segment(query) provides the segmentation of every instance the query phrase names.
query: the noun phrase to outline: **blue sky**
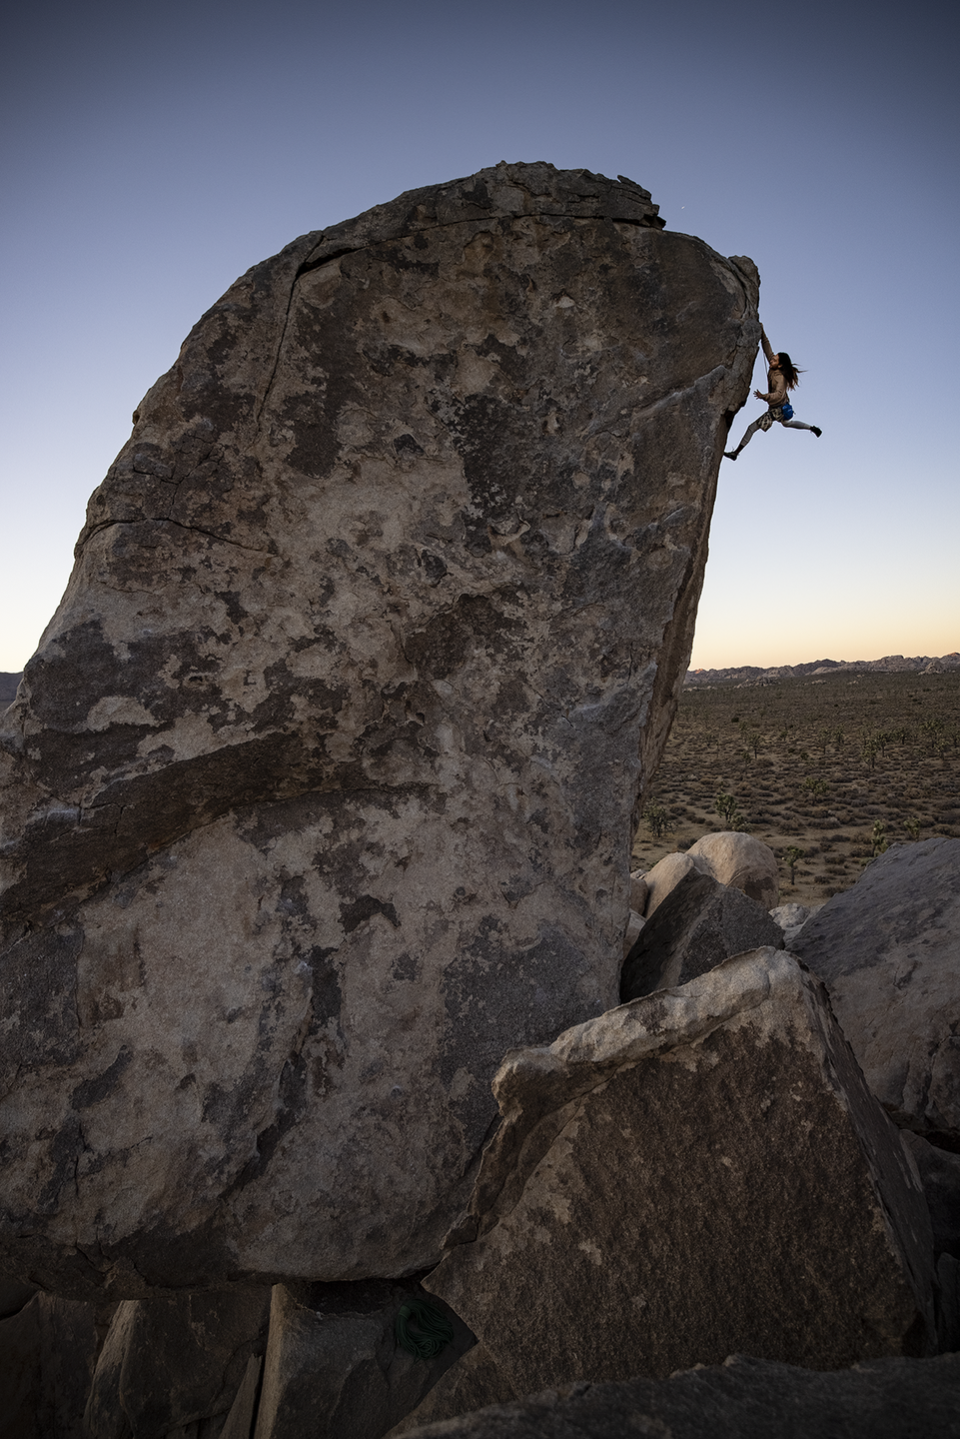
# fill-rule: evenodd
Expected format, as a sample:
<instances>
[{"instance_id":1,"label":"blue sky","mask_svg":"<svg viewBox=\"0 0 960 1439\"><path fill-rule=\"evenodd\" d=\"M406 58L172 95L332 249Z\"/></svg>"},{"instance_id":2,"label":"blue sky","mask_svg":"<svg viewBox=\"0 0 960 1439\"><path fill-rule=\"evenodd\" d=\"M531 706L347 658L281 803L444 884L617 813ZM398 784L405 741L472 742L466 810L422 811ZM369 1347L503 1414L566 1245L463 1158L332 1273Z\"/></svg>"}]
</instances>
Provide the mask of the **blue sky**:
<instances>
[{"instance_id":1,"label":"blue sky","mask_svg":"<svg viewBox=\"0 0 960 1439\"><path fill-rule=\"evenodd\" d=\"M692 663L708 667L960 650L960 474L951 353L958 328L960 6L930 1L782 6L619 3L332 3L50 4L40 0L8 25L2 61L2 376L0 670L21 669L64 590L86 502L129 433L131 410L170 365L190 327L239 274L301 233L344 219L410 188L467 174L502 160L537 160L631 177L650 189L669 228L699 235L722 254L750 254L761 270L761 310L770 338L807 370L794 401L798 416L823 426L823 438L775 430L723 467ZM752 400L736 422L735 438L762 407Z\"/></svg>"}]
</instances>

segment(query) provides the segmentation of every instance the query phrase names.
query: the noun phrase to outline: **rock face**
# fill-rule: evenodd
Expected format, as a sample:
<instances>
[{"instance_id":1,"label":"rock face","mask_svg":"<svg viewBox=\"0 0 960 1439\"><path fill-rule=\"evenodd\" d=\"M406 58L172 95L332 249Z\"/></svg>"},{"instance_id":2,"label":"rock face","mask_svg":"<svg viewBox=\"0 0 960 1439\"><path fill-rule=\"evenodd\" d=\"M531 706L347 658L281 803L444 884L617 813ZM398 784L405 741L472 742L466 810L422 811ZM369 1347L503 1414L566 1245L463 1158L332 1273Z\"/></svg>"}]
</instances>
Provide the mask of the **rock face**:
<instances>
[{"instance_id":1,"label":"rock face","mask_svg":"<svg viewBox=\"0 0 960 1439\"><path fill-rule=\"evenodd\" d=\"M923 1435L952 1439L960 1437L960 1354L936 1358L876 1360L839 1373L819 1373L779 1363L736 1357L719 1366L682 1373L662 1382L638 1378L622 1383L572 1384L560 1391L410 1431L423 1439L575 1439L609 1439L616 1434L676 1439L801 1439L809 1434L821 1439L909 1439Z\"/></svg>"},{"instance_id":2,"label":"rock face","mask_svg":"<svg viewBox=\"0 0 960 1439\"><path fill-rule=\"evenodd\" d=\"M91 500L66 596L30 662L2 737L5 1026L0 1258L79 1298L103 1283L117 1297L237 1277L340 1279L411 1272L437 1260L441 1236L464 1202L493 1116L489 1080L508 1046L541 1041L614 1003L627 910L632 812L664 741L689 653L719 461L732 414L746 398L757 338L755 269L686 236L664 234L648 194L633 184L541 165L502 165L464 180L413 192L329 231L305 236L240 279L192 330L174 367L141 402L132 438Z\"/></svg>"},{"instance_id":3,"label":"rock face","mask_svg":"<svg viewBox=\"0 0 960 1439\"><path fill-rule=\"evenodd\" d=\"M823 980L830 992L833 1008L872 1089L898 1124L955 1149L960 1147L960 926L960 839L938 838L915 844L895 846L871 863L855 886L832 899L806 923L792 944L795 951Z\"/></svg>"},{"instance_id":4,"label":"rock face","mask_svg":"<svg viewBox=\"0 0 960 1439\"><path fill-rule=\"evenodd\" d=\"M722 884L693 867L668 894L638 935L626 957L621 978L620 1002L627 1002L661 988L683 985L736 954L764 946L783 948L783 930L764 908L739 890Z\"/></svg>"},{"instance_id":5,"label":"rock face","mask_svg":"<svg viewBox=\"0 0 960 1439\"><path fill-rule=\"evenodd\" d=\"M819 1368L840 1368L867 1357L934 1352L933 1257L929 1218L918 1176L890 1122L866 1087L818 981L782 950L767 948L736 957L680 989L660 991L571 1030L548 1048L520 1050L506 1059L495 1081L504 1120L485 1155L471 1212L426 1284L463 1318L519 1395L576 1379L595 1381L644 1374L658 1378L697 1363L718 1363L732 1351Z\"/></svg>"}]
</instances>

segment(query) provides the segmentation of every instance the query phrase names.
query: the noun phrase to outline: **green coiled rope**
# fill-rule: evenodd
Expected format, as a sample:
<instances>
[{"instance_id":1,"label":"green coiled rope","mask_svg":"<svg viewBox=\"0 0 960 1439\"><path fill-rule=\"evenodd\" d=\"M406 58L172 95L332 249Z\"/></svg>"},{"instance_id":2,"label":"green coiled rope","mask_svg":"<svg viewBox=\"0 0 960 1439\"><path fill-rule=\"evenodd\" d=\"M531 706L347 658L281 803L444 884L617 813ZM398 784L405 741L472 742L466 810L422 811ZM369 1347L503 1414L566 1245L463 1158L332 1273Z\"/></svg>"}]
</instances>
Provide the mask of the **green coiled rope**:
<instances>
[{"instance_id":1,"label":"green coiled rope","mask_svg":"<svg viewBox=\"0 0 960 1439\"><path fill-rule=\"evenodd\" d=\"M453 1340L454 1334L452 1326L446 1318L436 1307L421 1299L411 1298L401 1307L395 1322L395 1333L397 1344L418 1359L426 1360L434 1357Z\"/></svg>"}]
</instances>

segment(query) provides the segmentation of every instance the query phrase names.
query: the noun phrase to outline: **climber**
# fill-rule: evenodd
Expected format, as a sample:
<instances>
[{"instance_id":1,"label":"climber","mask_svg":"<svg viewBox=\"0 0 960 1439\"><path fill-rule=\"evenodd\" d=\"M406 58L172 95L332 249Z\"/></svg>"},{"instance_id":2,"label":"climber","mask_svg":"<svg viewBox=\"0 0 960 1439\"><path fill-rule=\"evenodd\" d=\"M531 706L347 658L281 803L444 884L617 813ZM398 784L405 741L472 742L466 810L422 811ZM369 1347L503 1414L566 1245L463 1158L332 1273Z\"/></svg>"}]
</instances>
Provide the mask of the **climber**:
<instances>
[{"instance_id":1,"label":"climber","mask_svg":"<svg viewBox=\"0 0 960 1439\"><path fill-rule=\"evenodd\" d=\"M818 439L822 433L821 428L791 419L794 411L788 401L788 391L793 390L799 384L799 373L786 352L773 353L761 323L761 343L769 365L768 376L769 393L754 391L755 397L767 402L769 408L761 417L749 426L736 449L724 452L725 457L735 460L758 429L766 433L776 421L786 428L812 431Z\"/></svg>"}]
</instances>

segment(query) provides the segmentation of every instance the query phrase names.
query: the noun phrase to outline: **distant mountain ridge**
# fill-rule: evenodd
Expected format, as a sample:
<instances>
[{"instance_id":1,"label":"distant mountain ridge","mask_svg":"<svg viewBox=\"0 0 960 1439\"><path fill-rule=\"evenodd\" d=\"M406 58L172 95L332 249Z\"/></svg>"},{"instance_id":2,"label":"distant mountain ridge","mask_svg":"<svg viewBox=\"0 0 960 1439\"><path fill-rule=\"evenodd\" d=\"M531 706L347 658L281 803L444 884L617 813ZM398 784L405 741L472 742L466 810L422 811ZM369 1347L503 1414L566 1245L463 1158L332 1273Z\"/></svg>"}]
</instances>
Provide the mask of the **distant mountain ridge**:
<instances>
[{"instance_id":1,"label":"distant mountain ridge","mask_svg":"<svg viewBox=\"0 0 960 1439\"><path fill-rule=\"evenodd\" d=\"M687 670L684 681L684 687L701 687L721 685L757 685L785 679L844 673L894 673L898 672L937 673L960 668L960 653L953 652L940 657L891 655L875 660L839 661L824 659L799 664L768 667L743 666L709 670L705 669Z\"/></svg>"},{"instance_id":2,"label":"distant mountain ridge","mask_svg":"<svg viewBox=\"0 0 960 1439\"><path fill-rule=\"evenodd\" d=\"M726 685L758 685L778 680L844 672L858 673L879 672L887 673L911 671L919 673L933 673L960 669L960 653L953 652L942 657L889 655L877 660L838 661L823 659L799 664L770 667L741 666L722 669L708 669L687 670L683 687ZM0 705L9 705L15 697L22 673L0 672Z\"/></svg>"},{"instance_id":3,"label":"distant mountain ridge","mask_svg":"<svg viewBox=\"0 0 960 1439\"><path fill-rule=\"evenodd\" d=\"M0 672L0 705L5 706L11 703L15 697L17 687L22 676L21 673Z\"/></svg>"}]
</instances>

